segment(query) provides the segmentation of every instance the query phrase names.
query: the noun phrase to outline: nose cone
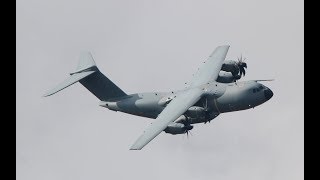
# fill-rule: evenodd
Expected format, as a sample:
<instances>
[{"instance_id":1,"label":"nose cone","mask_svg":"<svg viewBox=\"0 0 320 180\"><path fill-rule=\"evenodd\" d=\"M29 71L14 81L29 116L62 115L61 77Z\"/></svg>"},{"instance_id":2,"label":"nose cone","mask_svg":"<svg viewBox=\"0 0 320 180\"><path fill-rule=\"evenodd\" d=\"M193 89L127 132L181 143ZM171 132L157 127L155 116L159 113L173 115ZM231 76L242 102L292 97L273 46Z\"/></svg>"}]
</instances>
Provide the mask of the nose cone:
<instances>
[{"instance_id":1,"label":"nose cone","mask_svg":"<svg viewBox=\"0 0 320 180\"><path fill-rule=\"evenodd\" d=\"M266 100L272 99L271 98L273 95L273 93L269 88L265 90L264 89L264 93Z\"/></svg>"}]
</instances>

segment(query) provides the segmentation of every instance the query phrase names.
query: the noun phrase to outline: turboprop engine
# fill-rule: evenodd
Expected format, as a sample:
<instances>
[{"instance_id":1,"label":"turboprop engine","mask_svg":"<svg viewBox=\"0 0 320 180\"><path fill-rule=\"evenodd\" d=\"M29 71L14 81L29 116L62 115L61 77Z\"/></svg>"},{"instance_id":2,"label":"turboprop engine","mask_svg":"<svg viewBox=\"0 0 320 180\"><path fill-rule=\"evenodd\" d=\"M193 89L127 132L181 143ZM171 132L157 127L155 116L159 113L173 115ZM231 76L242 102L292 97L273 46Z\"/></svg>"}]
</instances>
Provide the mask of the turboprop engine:
<instances>
[{"instance_id":1,"label":"turboprop engine","mask_svg":"<svg viewBox=\"0 0 320 180\"><path fill-rule=\"evenodd\" d=\"M201 119L205 118L206 112L204 108L202 107L197 106L193 106L191 107L187 110L185 114L190 120L191 117L191 119L195 118L197 119Z\"/></svg>"},{"instance_id":2,"label":"turboprop engine","mask_svg":"<svg viewBox=\"0 0 320 180\"><path fill-rule=\"evenodd\" d=\"M238 61L231 60L225 61L223 65L222 66L221 70L217 79L217 82L224 83L229 83L234 82L239 79L243 76L245 76L245 68L247 68L247 64L244 62L245 58L243 60L242 55L239 59L238 57Z\"/></svg>"},{"instance_id":3,"label":"turboprop engine","mask_svg":"<svg viewBox=\"0 0 320 180\"><path fill-rule=\"evenodd\" d=\"M167 133L174 134L172 135L178 134L182 134L187 133L187 136L189 130L193 129L193 127L191 124L199 121L200 122L204 121L206 112L204 108L196 106L192 106L194 107L191 107L186 111L184 115L182 115L175 121L171 123L170 123L164 131Z\"/></svg>"},{"instance_id":4,"label":"turboprop engine","mask_svg":"<svg viewBox=\"0 0 320 180\"><path fill-rule=\"evenodd\" d=\"M241 78L238 75L234 76L231 72L221 71L220 70L219 75L217 79L217 82L224 83L230 83L234 82L239 79Z\"/></svg>"},{"instance_id":5,"label":"turboprop engine","mask_svg":"<svg viewBox=\"0 0 320 180\"><path fill-rule=\"evenodd\" d=\"M185 124L172 122L173 123L170 123L164 131L167 133L174 134L172 135L178 134L182 134L187 133L188 135L188 131L194 128L193 127L193 126L189 124Z\"/></svg>"}]
</instances>

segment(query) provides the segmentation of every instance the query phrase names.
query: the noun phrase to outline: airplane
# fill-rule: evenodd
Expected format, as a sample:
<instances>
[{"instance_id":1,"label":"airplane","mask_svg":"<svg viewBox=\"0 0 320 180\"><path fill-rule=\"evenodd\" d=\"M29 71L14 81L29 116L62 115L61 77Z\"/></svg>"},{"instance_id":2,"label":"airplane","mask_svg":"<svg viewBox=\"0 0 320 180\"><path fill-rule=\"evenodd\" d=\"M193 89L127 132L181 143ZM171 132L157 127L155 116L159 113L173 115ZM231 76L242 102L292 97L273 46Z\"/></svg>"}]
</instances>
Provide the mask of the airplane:
<instances>
[{"instance_id":1,"label":"airplane","mask_svg":"<svg viewBox=\"0 0 320 180\"><path fill-rule=\"evenodd\" d=\"M99 70L90 52L81 52L79 62L76 71L72 72L67 79L43 95L45 97L52 95L73 84L79 82L101 101L99 105L113 111L118 111L134 115L155 119L150 125L134 143L129 150L140 150L145 146L163 131L170 134L188 134L191 129L193 129L193 124L209 122L220 114L225 113L253 108L269 100L273 96L273 92L258 81L271 81L269 80L260 80L238 81L245 72L247 65L241 57L238 61L230 60L225 61L226 56L230 46L225 44L216 48L193 76L189 84L187 82L186 89L168 92L158 92L127 94L103 74Z\"/></svg>"}]
</instances>

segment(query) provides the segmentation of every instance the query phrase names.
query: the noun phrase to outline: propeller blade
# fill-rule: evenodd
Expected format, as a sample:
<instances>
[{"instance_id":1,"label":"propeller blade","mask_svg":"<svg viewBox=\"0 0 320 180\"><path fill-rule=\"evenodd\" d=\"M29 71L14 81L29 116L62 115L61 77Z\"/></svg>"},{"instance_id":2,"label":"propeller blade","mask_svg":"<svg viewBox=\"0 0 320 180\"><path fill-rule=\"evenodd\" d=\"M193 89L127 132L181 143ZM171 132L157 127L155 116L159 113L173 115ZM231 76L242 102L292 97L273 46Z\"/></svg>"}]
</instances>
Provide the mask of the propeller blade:
<instances>
[{"instance_id":1,"label":"propeller blade","mask_svg":"<svg viewBox=\"0 0 320 180\"><path fill-rule=\"evenodd\" d=\"M206 97L205 100L203 103L203 107L205 111L208 111L208 101Z\"/></svg>"},{"instance_id":2,"label":"propeller blade","mask_svg":"<svg viewBox=\"0 0 320 180\"><path fill-rule=\"evenodd\" d=\"M247 63L244 62L242 63L244 68L247 68Z\"/></svg>"},{"instance_id":3,"label":"propeller blade","mask_svg":"<svg viewBox=\"0 0 320 180\"><path fill-rule=\"evenodd\" d=\"M241 67L243 75L244 77L245 75L245 71L244 67Z\"/></svg>"},{"instance_id":4,"label":"propeller blade","mask_svg":"<svg viewBox=\"0 0 320 180\"><path fill-rule=\"evenodd\" d=\"M246 58L243 57L241 53L240 59L238 56L238 61L237 65L239 69L239 76L242 77L240 76L245 76L246 73L245 68L247 68L247 65L244 61Z\"/></svg>"},{"instance_id":5,"label":"propeller blade","mask_svg":"<svg viewBox=\"0 0 320 180\"><path fill-rule=\"evenodd\" d=\"M186 131L187 138L189 138L189 134L192 135L191 131L189 130Z\"/></svg>"},{"instance_id":6,"label":"propeller blade","mask_svg":"<svg viewBox=\"0 0 320 180\"><path fill-rule=\"evenodd\" d=\"M241 77L243 73L243 69L240 65L239 68L239 73L240 77Z\"/></svg>"}]
</instances>

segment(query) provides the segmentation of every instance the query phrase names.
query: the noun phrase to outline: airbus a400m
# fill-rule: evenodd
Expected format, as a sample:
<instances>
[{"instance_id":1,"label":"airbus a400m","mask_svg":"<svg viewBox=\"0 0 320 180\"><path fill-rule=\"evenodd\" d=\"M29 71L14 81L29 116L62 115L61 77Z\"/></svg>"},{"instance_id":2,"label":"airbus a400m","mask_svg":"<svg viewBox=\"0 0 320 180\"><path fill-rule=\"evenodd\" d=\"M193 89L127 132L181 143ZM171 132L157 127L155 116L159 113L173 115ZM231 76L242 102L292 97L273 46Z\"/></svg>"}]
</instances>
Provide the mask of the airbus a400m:
<instances>
[{"instance_id":1,"label":"airbus a400m","mask_svg":"<svg viewBox=\"0 0 320 180\"><path fill-rule=\"evenodd\" d=\"M209 122L220 114L230 112L249 109L259 105L267 101L274 95L270 89L259 82L264 80L238 81L241 77L245 75L245 69L247 65L241 58L237 61L231 60L225 61L229 46L218 46L193 76L190 82L185 89L176 91L166 92L157 92L128 94L117 86L113 82L100 72L95 63L92 56L89 52L82 53L76 71L71 73L67 79L54 88L47 92L44 96L49 96L77 82L79 82L100 100L100 106L107 108L114 111L118 111L134 115L155 119L130 148L132 150L140 150L147 144L163 131L172 134L182 134L187 133L193 128L193 124Z\"/></svg>"}]
</instances>

